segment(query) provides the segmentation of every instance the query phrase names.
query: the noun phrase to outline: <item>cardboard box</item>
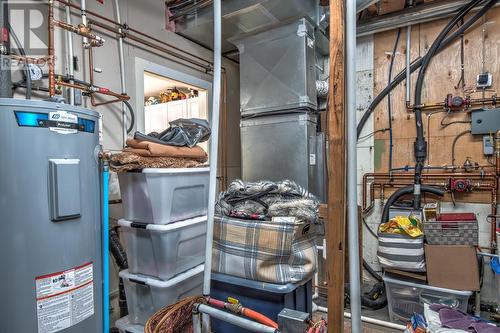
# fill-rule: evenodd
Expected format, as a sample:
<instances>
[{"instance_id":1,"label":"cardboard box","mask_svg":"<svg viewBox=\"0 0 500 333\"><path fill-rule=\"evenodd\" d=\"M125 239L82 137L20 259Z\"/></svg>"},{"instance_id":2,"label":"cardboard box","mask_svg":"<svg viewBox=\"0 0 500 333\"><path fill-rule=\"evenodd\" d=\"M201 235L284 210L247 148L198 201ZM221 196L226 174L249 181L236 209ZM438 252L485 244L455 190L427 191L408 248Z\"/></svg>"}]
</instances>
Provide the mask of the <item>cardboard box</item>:
<instances>
[{"instance_id":1,"label":"cardboard box","mask_svg":"<svg viewBox=\"0 0 500 333\"><path fill-rule=\"evenodd\" d=\"M464 245L431 245L425 244L425 253L426 259L428 284L432 286L463 291L480 291L479 270L475 247Z\"/></svg>"}]
</instances>

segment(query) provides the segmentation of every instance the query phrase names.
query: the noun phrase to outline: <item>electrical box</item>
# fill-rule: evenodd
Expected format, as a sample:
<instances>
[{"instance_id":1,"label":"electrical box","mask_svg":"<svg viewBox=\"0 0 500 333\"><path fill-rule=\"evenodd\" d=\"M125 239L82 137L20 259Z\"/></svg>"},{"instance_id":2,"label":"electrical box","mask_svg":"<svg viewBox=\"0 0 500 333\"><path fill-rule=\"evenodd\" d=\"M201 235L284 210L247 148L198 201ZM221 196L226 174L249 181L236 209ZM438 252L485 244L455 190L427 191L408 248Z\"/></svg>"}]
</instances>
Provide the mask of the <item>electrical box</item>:
<instances>
[{"instance_id":1,"label":"electrical box","mask_svg":"<svg viewBox=\"0 0 500 333\"><path fill-rule=\"evenodd\" d=\"M307 313L290 309L284 308L278 315L278 322L279 328L281 332L294 333L301 333L306 332L309 326L310 315Z\"/></svg>"},{"instance_id":2,"label":"electrical box","mask_svg":"<svg viewBox=\"0 0 500 333\"><path fill-rule=\"evenodd\" d=\"M471 112L471 121L472 119L471 128L471 134L476 135L488 135L493 134L500 129L500 108L493 108L491 109L485 109L475 110Z\"/></svg>"},{"instance_id":3,"label":"electrical box","mask_svg":"<svg viewBox=\"0 0 500 333\"><path fill-rule=\"evenodd\" d=\"M485 135L487 136L483 136L483 151L484 155L489 156L493 155L494 151L493 141L493 137L489 135Z\"/></svg>"},{"instance_id":4,"label":"electrical box","mask_svg":"<svg viewBox=\"0 0 500 333\"><path fill-rule=\"evenodd\" d=\"M487 88L492 86L492 74L490 73L482 73L477 76L476 87L479 88Z\"/></svg>"}]
</instances>

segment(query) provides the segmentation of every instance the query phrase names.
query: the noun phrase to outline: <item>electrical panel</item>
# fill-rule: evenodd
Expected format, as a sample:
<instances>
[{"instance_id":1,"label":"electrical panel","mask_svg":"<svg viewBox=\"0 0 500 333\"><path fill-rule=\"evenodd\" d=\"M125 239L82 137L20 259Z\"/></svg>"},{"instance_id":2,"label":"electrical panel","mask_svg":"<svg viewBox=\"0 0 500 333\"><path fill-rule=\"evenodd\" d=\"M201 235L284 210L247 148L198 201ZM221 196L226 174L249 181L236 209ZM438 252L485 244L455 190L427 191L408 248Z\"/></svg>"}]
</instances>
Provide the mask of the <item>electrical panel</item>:
<instances>
[{"instance_id":1,"label":"electrical panel","mask_svg":"<svg viewBox=\"0 0 500 333\"><path fill-rule=\"evenodd\" d=\"M493 108L491 109L485 109L475 110L471 111L471 121L472 119L471 128L471 134L476 135L488 135L493 134L500 129L500 108Z\"/></svg>"}]
</instances>

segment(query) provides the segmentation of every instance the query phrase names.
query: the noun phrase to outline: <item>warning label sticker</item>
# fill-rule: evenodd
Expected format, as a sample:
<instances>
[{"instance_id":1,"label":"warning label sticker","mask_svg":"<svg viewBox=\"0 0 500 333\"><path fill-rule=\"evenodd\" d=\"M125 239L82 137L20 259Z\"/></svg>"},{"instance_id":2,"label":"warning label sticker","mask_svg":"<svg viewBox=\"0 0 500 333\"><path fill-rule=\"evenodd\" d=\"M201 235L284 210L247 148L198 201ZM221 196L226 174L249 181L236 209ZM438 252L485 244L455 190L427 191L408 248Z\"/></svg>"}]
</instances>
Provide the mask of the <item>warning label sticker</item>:
<instances>
[{"instance_id":1,"label":"warning label sticker","mask_svg":"<svg viewBox=\"0 0 500 333\"><path fill-rule=\"evenodd\" d=\"M93 275L93 263L90 263L65 271L42 276L36 278L36 292L38 327L38 333L50 333L59 331L72 326L80 322L94 314Z\"/></svg>"}]
</instances>

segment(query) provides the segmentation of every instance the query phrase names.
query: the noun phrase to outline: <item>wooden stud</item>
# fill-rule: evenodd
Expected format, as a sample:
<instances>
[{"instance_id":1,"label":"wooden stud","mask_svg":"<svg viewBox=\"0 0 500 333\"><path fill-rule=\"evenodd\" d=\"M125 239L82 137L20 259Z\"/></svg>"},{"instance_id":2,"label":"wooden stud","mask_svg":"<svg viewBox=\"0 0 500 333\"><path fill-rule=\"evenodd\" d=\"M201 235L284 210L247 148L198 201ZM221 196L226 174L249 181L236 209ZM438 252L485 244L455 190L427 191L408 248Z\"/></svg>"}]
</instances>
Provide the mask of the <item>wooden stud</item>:
<instances>
[{"instance_id":1,"label":"wooden stud","mask_svg":"<svg viewBox=\"0 0 500 333\"><path fill-rule=\"evenodd\" d=\"M345 0L330 0L330 42L329 46L330 52L330 68L328 122L328 145L329 149L328 164L328 218L326 222L327 264L328 298L328 332L339 333L344 332L344 307L345 235L346 213L346 158L345 95L345 79L344 75L345 57L344 50L345 42L344 38L345 34L344 19Z\"/></svg>"}]
</instances>

